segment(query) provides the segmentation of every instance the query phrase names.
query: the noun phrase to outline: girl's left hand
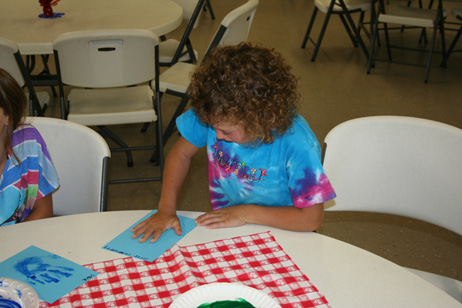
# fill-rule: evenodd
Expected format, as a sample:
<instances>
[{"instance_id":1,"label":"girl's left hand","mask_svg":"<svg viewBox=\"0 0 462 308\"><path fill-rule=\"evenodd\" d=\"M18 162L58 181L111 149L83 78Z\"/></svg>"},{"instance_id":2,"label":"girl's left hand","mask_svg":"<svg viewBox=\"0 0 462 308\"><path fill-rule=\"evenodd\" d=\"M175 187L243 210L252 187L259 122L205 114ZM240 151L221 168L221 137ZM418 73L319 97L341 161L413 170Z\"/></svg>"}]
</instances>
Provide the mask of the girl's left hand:
<instances>
[{"instance_id":1,"label":"girl's left hand","mask_svg":"<svg viewBox=\"0 0 462 308\"><path fill-rule=\"evenodd\" d=\"M245 205L240 205L238 206L232 206L213 211L208 212L197 217L195 221L199 226L205 226L210 229L231 227L235 227L240 226L246 224L244 217Z\"/></svg>"}]
</instances>

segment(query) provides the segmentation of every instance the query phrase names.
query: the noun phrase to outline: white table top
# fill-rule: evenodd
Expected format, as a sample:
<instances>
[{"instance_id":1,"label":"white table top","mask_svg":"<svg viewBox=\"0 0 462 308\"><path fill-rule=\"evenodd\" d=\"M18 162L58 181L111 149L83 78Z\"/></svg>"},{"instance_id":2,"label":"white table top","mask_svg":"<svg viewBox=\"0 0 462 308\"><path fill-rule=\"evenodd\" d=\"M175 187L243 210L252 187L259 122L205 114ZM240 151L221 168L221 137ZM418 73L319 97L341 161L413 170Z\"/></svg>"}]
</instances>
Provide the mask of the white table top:
<instances>
[{"instance_id":1,"label":"white table top","mask_svg":"<svg viewBox=\"0 0 462 308\"><path fill-rule=\"evenodd\" d=\"M291 232L268 227L248 224L242 227L210 230L198 226L177 243L181 245L190 245L239 236L269 231L286 252L326 298L333 307L351 308L364 307L458 307L462 305L442 291L403 268L378 256L346 243L316 233L306 232ZM100 248L150 212L148 211L119 211L115 212L94 213L65 216L7 226L0 228L0 262L32 245L59 255L82 265L97 262L125 257L125 256ZM180 215L195 218L200 212L179 212Z\"/></svg>"},{"instance_id":2,"label":"white table top","mask_svg":"<svg viewBox=\"0 0 462 308\"><path fill-rule=\"evenodd\" d=\"M59 1L57 5L52 7L55 13L64 13L65 15L59 18L39 18L38 15L43 13L42 8L37 0L15 0L3 5L0 11L0 37L9 39L17 43L23 55L40 54L52 54L52 40L59 34L71 31L107 29L130 29L135 28L152 30L159 36L171 32L181 24L183 15L181 6L170 0L67 0Z\"/></svg>"}]
</instances>

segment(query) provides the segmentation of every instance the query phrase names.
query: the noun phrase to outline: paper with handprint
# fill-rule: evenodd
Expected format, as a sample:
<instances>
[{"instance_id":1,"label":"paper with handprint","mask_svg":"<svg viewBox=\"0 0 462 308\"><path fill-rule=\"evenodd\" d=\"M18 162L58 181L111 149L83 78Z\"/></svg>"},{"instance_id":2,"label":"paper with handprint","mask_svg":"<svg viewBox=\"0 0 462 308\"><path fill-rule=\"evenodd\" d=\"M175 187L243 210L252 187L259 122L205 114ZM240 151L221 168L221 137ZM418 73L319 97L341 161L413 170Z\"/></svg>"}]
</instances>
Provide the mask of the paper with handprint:
<instances>
[{"instance_id":1,"label":"paper with handprint","mask_svg":"<svg viewBox=\"0 0 462 308\"><path fill-rule=\"evenodd\" d=\"M24 282L31 286L37 293L40 299L49 303L52 303L71 291L97 276L99 273L89 269L52 253L39 248L35 246L31 246L26 249L0 263L0 276L11 278Z\"/></svg>"}]
</instances>

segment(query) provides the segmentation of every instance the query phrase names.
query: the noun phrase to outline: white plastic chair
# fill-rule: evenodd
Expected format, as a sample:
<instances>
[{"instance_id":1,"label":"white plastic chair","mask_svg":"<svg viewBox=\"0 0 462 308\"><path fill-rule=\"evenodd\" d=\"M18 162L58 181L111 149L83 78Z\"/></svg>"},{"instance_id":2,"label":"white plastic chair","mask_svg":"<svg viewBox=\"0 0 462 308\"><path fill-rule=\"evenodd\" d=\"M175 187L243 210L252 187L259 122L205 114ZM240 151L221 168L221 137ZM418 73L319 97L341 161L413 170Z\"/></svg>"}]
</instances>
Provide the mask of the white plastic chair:
<instances>
[{"instance_id":1,"label":"white plastic chair","mask_svg":"<svg viewBox=\"0 0 462 308\"><path fill-rule=\"evenodd\" d=\"M227 14L222 21L210 44L202 61L204 62L212 50L219 45L234 45L246 41L248 37L250 29L259 1L257 0L251 0ZM189 98L186 94L190 83L190 78L192 73L196 68L195 64L181 62L177 62L173 66L169 68L160 75L159 88L153 83L150 85L155 89L159 89L161 93L165 93L181 97L182 98L164 133L163 140L165 143L173 132L176 118L182 113L185 108Z\"/></svg>"},{"instance_id":2,"label":"white plastic chair","mask_svg":"<svg viewBox=\"0 0 462 308\"><path fill-rule=\"evenodd\" d=\"M31 83L30 77L16 43L8 39L0 38L0 67L7 71L18 83L22 87L26 87L28 91L29 103L29 115L34 116L43 116L50 100L49 93L41 91L37 93Z\"/></svg>"},{"instance_id":3,"label":"white plastic chair","mask_svg":"<svg viewBox=\"0 0 462 308\"><path fill-rule=\"evenodd\" d=\"M195 63L197 62L198 54L196 50L194 50L189 37L193 29L196 28L205 2L205 0L172 0L181 6L183 10L183 20L188 23L180 41L171 38L160 42L159 45L159 62L161 66L170 66L179 61L182 62Z\"/></svg>"},{"instance_id":4,"label":"white plastic chair","mask_svg":"<svg viewBox=\"0 0 462 308\"><path fill-rule=\"evenodd\" d=\"M441 35L441 39L443 58L441 66L446 67L446 52L444 30L444 20L443 15L442 0L438 0L438 5L437 9L428 9L417 7L398 5L385 5L385 0L379 0L380 6L378 15L375 22L368 62L367 74L369 74L376 61L383 61L391 63L397 63L401 64L426 67L426 72L424 82L428 82L436 42L437 32L440 31ZM433 28L432 37L429 48L424 50L429 52L428 59L426 64L421 64L416 62L394 61L391 52L391 48L398 48L416 51L414 49L403 46L391 45L389 37L388 28L388 23L398 25L424 28ZM378 35L379 27L379 23L384 25L385 37L388 59L383 59L375 57L376 40Z\"/></svg>"},{"instance_id":5,"label":"white plastic chair","mask_svg":"<svg viewBox=\"0 0 462 308\"><path fill-rule=\"evenodd\" d=\"M315 61L323 39L329 21L332 14L335 14L339 16L349 36L355 47L359 44L367 58L368 56L368 51L360 35L360 29L364 26L363 21L365 12L372 9L371 0L314 0L314 9L302 44L302 48L305 48L308 40L311 40L310 35L318 10L326 14L322 27L315 46L311 61ZM351 14L360 12L360 18L357 27L353 22Z\"/></svg>"},{"instance_id":6,"label":"white plastic chair","mask_svg":"<svg viewBox=\"0 0 462 308\"><path fill-rule=\"evenodd\" d=\"M325 204L326 210L343 211L362 211L392 214L416 218L440 226L462 235L462 130L446 124L418 118L395 116L377 116L354 119L340 124L332 129L325 138L323 161L324 168L337 194L337 198ZM462 282L443 276L416 270L410 270L442 289L458 300L462 301Z\"/></svg>"},{"instance_id":7,"label":"white plastic chair","mask_svg":"<svg viewBox=\"0 0 462 308\"><path fill-rule=\"evenodd\" d=\"M156 98L149 84L151 80L159 81L158 48L159 41L157 37L152 31L135 29L125 30L96 30L73 32L60 35L54 39L53 46L61 91L64 84L75 87L70 90L66 104L62 96L61 101L62 118L88 126L98 126L102 131L103 135L108 136L119 144L121 148L111 150L122 150L126 152L129 167L133 165L131 150L140 150L155 149L155 155L154 159L160 166L162 175L164 160L162 143L162 130L159 92L156 90ZM113 125L143 123L148 123L156 121L156 145L129 147L109 130L105 125ZM120 180L111 180L110 183L122 183L163 179L161 174L160 177Z\"/></svg>"},{"instance_id":8,"label":"white plastic chair","mask_svg":"<svg viewBox=\"0 0 462 308\"><path fill-rule=\"evenodd\" d=\"M72 122L54 118L44 117L28 117L25 122L31 124L37 128L45 141L57 171L60 183L60 187L53 194L53 211L56 216L93 212L100 212L106 209L107 197L107 165L111 153L105 140L93 130L85 126Z\"/></svg>"}]
</instances>

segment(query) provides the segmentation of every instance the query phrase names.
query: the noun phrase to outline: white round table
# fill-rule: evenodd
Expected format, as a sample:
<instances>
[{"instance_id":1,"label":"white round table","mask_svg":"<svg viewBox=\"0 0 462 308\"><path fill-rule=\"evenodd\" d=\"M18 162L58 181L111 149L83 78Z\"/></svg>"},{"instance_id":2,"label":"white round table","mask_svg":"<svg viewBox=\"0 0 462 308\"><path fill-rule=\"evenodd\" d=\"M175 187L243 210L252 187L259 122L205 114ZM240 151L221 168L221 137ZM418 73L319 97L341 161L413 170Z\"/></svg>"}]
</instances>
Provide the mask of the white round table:
<instances>
[{"instance_id":1,"label":"white round table","mask_svg":"<svg viewBox=\"0 0 462 308\"><path fill-rule=\"evenodd\" d=\"M23 55L52 54L52 40L59 34L71 31L107 29L130 29L135 28L152 30L159 36L166 34L174 30L182 23L182 7L170 0L60 0L57 5L52 7L55 13L65 13L61 18L39 18L38 15L43 13L38 0L15 0L3 5L0 11L0 37L9 39L17 43Z\"/></svg>"},{"instance_id":2,"label":"white round table","mask_svg":"<svg viewBox=\"0 0 462 308\"><path fill-rule=\"evenodd\" d=\"M177 245L191 245L239 236L269 231L286 252L326 298L333 307L351 308L364 307L458 307L462 305L445 293L414 274L399 266L378 256L354 246L320 234L308 232L291 232L268 227L248 224L242 227L210 230L202 227L197 227L179 241ZM116 212L93 213L65 216L18 224L10 226L0 227L0 262L32 245L62 256L81 265L125 257L125 256L100 248L150 212L148 211L118 211ZM180 211L179 215L194 218L198 216L200 212L188 212Z\"/></svg>"}]
</instances>

